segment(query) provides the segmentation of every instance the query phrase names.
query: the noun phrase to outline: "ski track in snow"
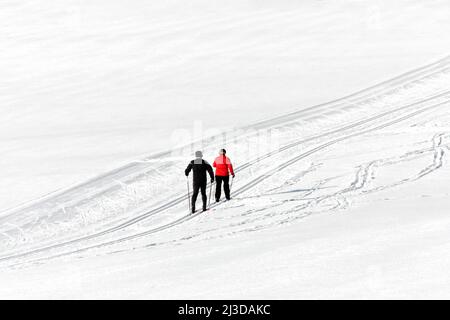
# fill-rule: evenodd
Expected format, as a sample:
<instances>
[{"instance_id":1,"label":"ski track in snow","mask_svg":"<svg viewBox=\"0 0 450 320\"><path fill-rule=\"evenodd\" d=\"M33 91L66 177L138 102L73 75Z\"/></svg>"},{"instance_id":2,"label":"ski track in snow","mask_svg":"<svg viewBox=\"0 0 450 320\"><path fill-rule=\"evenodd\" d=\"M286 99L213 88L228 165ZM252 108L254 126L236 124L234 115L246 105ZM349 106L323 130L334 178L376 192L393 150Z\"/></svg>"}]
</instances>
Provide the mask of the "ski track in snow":
<instances>
[{"instance_id":1,"label":"ski track in snow","mask_svg":"<svg viewBox=\"0 0 450 320\"><path fill-rule=\"evenodd\" d=\"M270 212L274 207L268 206L258 209L250 210L238 216L242 218L250 215L254 215L258 214L256 218L243 220L239 223L233 223L210 229L204 229L199 232L178 239L175 241L182 241L194 239L209 234L205 239L207 240L231 236L244 232L250 232L277 226L310 216L315 213L322 213L328 211L332 212L338 209L345 209L350 203L349 197L358 195L358 192L363 193L367 193L395 187L408 182L412 182L439 169L442 165L443 153L441 148L442 138L442 133L432 139L433 143L433 147L410 152L394 159L383 159L372 161L366 165L360 166L356 173L353 181L345 188L334 193L312 199L308 199L308 195L312 193L318 189L320 185L327 183L329 181L320 181L319 185L311 189L311 191L299 199L290 199L281 201L284 203L294 201L305 202L294 207L289 210L276 213ZM415 175L411 177L390 185L386 185L381 188L368 188L369 183L376 178L373 168L394 163L398 163L406 161L418 155L424 156L429 154L430 152L434 153L432 164L421 170ZM250 225L250 227L246 227L239 230L228 232L221 234L222 230L228 230L236 227L240 227ZM319 207L323 203L333 203L327 208ZM153 243L147 246L161 245L163 243ZM279 216L279 220L273 221L273 216ZM236 217L225 217L224 220L231 220ZM259 223L269 219L270 223ZM439 142L435 143L438 136ZM266 214L260 214L264 212L269 212ZM169 242L175 242L174 239Z\"/></svg>"},{"instance_id":2,"label":"ski track in snow","mask_svg":"<svg viewBox=\"0 0 450 320\"><path fill-rule=\"evenodd\" d=\"M322 161L312 161L306 169L294 170L293 174L284 176L285 172L300 161L348 140L365 138L369 135L414 119L420 115L424 117L436 110L448 106L450 95L448 88L450 73L450 58L438 62L346 97L324 104L249 126L243 129L279 130L284 143L277 149L254 158L244 159L235 170L241 180L237 180L233 195L235 202L212 204L212 212L219 213L218 209L242 208L242 213L229 219L219 215L211 217L213 223L222 222L214 228L208 225L206 216L199 213L192 215L182 214L186 198L180 186L174 193L165 194L163 190L148 190L148 181L159 179L169 185L184 185L178 180L186 160L167 159L172 153L166 152L135 162L80 185L2 214L0 218L0 234L3 238L4 251L0 260L8 265L35 262L114 245L122 245L142 238L148 239L143 246L151 246L200 238L207 239L234 235L241 232L254 231L289 223L316 213L343 209L351 205L351 196L384 190L417 180L428 175L442 167L448 134L442 133L433 136L431 147L407 152L399 157L372 160L367 165L358 165L354 178L347 187L339 190L327 184L347 176L327 177L317 180L311 188L297 188L304 178L312 177L321 172L324 166ZM433 153L433 162L414 175L382 186L369 187L380 168L427 155ZM245 202L252 198L251 191L254 198L262 201L260 208L246 209ZM220 144L214 136L205 143L206 150L216 150ZM185 235L170 234L178 225L189 225ZM235 137L236 145L241 141L254 138L255 133ZM162 234L159 243L148 236L158 234L166 231L168 239ZM264 186L281 177L286 179L274 182L280 186L268 188ZM80 226L92 233L81 235L76 231ZM276 196L286 197L281 200L261 200L265 197L270 198ZM193 144L181 148L179 152L193 148ZM172 171L173 176L168 177L162 171ZM162 222L151 223L156 217L160 217ZM118 214L111 212L112 208L122 212ZM75 218L65 221L69 214ZM121 251L112 247L105 250ZM197 221L198 225L192 225L191 221ZM256 169L267 166L267 170ZM342 125L334 126L342 120Z\"/></svg>"},{"instance_id":3,"label":"ski track in snow","mask_svg":"<svg viewBox=\"0 0 450 320\"><path fill-rule=\"evenodd\" d=\"M403 85L403 88L408 88L421 82L419 81L426 77L432 77L435 73L440 74L449 70L441 67L443 63L445 67L446 58L444 60L421 70L409 73L398 79L391 80L385 83L344 98L325 104L305 109L295 113L272 120L264 121L261 123L250 126L247 128L256 128L265 127L287 122L300 116L305 116L309 111L315 114L322 109L331 107L335 107L335 103L344 104L346 109L357 102L350 100L353 96L357 96L368 91L369 93L364 94L358 99L363 99L379 93L382 90L398 93L398 89L391 88L406 81L410 81ZM55 195L49 195L54 202L66 203L68 198L74 202L79 201L76 195L86 201L93 197L97 197L107 190L98 183L106 179L111 181L113 186L116 187L116 181L126 181L129 179L137 179L137 175L150 169L146 168L135 167L141 164L145 164L146 160L148 161L161 158L166 158L171 153L167 152L152 156L139 162L135 162L80 185L61 192ZM21 213L20 207L18 210L11 210L10 214L3 213L0 219L4 220L5 216L14 215ZM84 190L78 190L82 188L89 188L90 185L94 185L95 192L89 194ZM26 206L23 210L28 211L35 209L35 205L31 204ZM37 206L42 206L43 201L49 202L47 198L39 199ZM150 170L157 172L159 171L151 166ZM365 103L371 102L368 98ZM418 77L414 72L419 72ZM307 118L302 121L307 121Z\"/></svg>"}]
</instances>

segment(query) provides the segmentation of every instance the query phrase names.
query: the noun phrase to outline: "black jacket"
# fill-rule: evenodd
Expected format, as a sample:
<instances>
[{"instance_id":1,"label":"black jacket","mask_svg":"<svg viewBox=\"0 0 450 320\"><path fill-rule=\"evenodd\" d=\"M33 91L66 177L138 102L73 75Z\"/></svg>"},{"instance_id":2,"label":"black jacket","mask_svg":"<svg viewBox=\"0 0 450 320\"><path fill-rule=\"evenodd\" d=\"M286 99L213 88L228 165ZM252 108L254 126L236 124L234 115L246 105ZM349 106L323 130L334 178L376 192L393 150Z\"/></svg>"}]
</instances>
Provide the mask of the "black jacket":
<instances>
[{"instance_id":1,"label":"black jacket","mask_svg":"<svg viewBox=\"0 0 450 320\"><path fill-rule=\"evenodd\" d=\"M202 159L198 158L196 159L191 161L187 167L185 171L185 175L188 176L191 170L193 171L193 180L195 184L200 183L206 183L207 181L207 177L206 173L208 172L211 179L212 180L214 180L214 175L213 170L210 164L206 161Z\"/></svg>"}]
</instances>

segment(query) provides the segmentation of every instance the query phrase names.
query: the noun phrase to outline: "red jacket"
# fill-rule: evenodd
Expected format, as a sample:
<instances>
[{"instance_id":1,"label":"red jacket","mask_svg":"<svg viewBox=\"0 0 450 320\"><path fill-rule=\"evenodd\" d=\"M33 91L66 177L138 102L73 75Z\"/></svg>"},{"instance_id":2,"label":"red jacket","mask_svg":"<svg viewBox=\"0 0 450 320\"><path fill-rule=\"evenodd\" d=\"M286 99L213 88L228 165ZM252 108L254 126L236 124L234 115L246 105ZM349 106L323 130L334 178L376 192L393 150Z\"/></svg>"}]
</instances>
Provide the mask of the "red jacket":
<instances>
[{"instance_id":1,"label":"red jacket","mask_svg":"<svg viewBox=\"0 0 450 320\"><path fill-rule=\"evenodd\" d=\"M234 176L234 172L233 167L229 158L224 155L219 155L215 160L212 166L216 168L216 176L229 176L229 171Z\"/></svg>"}]
</instances>

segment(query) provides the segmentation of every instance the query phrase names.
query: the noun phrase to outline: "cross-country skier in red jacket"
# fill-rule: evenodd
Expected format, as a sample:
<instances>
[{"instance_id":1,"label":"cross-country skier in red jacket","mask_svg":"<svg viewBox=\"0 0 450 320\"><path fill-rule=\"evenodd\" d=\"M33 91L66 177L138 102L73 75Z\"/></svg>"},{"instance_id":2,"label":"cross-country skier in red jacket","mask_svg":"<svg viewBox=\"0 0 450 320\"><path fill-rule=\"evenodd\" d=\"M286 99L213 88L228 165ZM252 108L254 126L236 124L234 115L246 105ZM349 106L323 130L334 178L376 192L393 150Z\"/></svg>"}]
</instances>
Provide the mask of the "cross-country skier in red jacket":
<instances>
[{"instance_id":1,"label":"cross-country skier in red jacket","mask_svg":"<svg viewBox=\"0 0 450 320\"><path fill-rule=\"evenodd\" d=\"M226 150L222 148L219 152L219 156L214 160L213 167L217 169L215 174L216 178L216 192L215 194L216 202L220 202L221 192L222 181L223 182L225 195L227 200L230 200L230 196L229 177L230 173L234 179L235 176L232 164L230 160L226 155Z\"/></svg>"}]
</instances>

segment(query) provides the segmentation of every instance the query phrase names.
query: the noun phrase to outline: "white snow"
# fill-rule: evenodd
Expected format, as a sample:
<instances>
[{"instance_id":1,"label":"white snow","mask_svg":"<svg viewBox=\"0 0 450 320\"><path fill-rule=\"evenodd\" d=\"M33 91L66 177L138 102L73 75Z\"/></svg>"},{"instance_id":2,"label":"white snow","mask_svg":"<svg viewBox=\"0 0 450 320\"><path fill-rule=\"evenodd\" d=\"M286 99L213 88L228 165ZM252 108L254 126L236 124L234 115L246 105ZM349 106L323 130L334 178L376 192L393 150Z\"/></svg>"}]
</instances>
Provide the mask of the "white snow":
<instances>
[{"instance_id":1,"label":"white snow","mask_svg":"<svg viewBox=\"0 0 450 320\"><path fill-rule=\"evenodd\" d=\"M450 10L447 1L320 1L147 1L140 0L126 1L110 0L49 2L41 0L3 1L0 8L0 67L2 71L0 86L0 107L2 112L0 131L0 209L5 209L94 176L145 155L171 148L179 130L186 129L192 137L194 128L223 130L337 98L438 59L450 52L450 44L442 38L450 26Z\"/></svg>"},{"instance_id":2,"label":"white snow","mask_svg":"<svg viewBox=\"0 0 450 320\"><path fill-rule=\"evenodd\" d=\"M0 129L0 209L0 298L449 298L448 246L449 170L447 156L450 146L450 57L450 43L443 38L450 29L450 5L445 1L301 1L127 1L97 1L53 3L42 1L4 2L0 11L0 68L4 71L0 89L0 107L3 112ZM225 145L237 169L232 201L214 205L206 214L187 215L186 182L182 172L194 150L201 147L209 161ZM370 86L411 70L416 70L374 87Z\"/></svg>"}]
</instances>

